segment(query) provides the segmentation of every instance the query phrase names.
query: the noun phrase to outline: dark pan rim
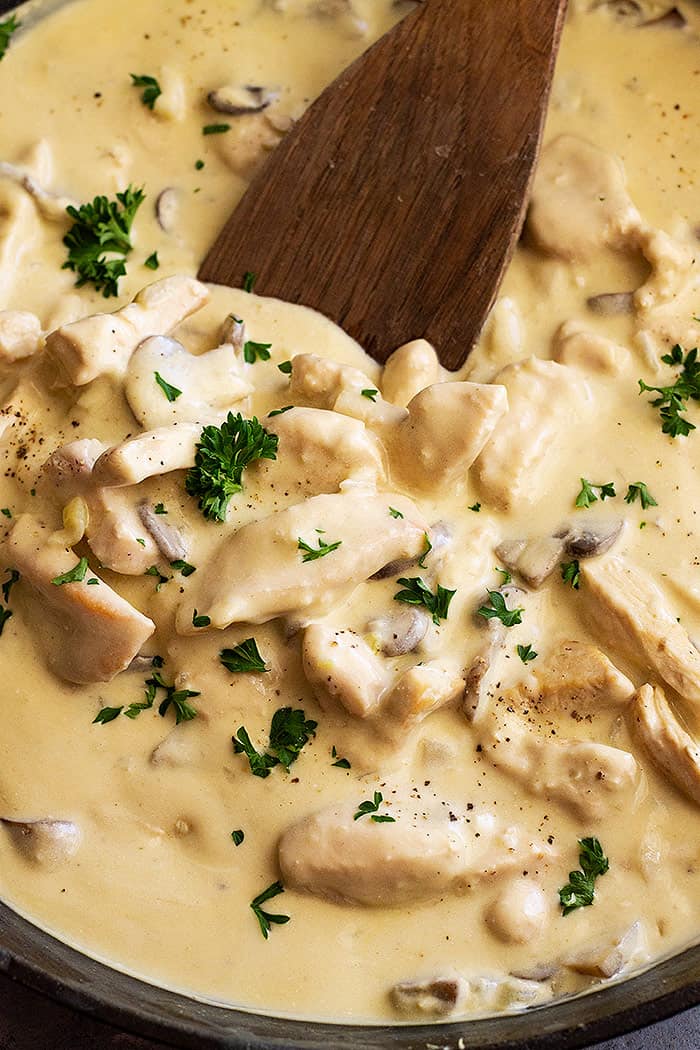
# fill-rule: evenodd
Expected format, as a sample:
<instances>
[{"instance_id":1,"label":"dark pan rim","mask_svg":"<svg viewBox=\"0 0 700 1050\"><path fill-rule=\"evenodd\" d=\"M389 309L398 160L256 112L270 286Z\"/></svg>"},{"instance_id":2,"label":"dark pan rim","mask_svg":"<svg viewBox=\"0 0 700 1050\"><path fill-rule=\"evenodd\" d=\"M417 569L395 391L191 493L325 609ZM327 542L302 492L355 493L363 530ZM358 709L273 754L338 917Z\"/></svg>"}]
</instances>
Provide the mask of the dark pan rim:
<instances>
[{"instance_id":1,"label":"dark pan rim","mask_svg":"<svg viewBox=\"0 0 700 1050\"><path fill-rule=\"evenodd\" d=\"M298 1021L204 1003L142 981L96 961L56 939L0 903L0 971L64 1005L122 1029L191 1050L338 1050L352 1046L353 1050L575 1050L661 1020L700 1002L700 944L666 959L626 981L609 984L595 992L517 1013L470 1021L404 1026L368 1026Z\"/></svg>"}]
</instances>

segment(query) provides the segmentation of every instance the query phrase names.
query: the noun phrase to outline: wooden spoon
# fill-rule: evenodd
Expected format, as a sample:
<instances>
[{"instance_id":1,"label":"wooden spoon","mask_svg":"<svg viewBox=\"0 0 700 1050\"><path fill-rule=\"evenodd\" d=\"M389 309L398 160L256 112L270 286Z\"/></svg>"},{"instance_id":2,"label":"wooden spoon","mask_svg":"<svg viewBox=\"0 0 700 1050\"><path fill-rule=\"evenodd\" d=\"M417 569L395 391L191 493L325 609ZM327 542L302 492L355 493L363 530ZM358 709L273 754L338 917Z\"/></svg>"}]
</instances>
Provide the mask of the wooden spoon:
<instances>
[{"instance_id":1,"label":"wooden spoon","mask_svg":"<svg viewBox=\"0 0 700 1050\"><path fill-rule=\"evenodd\" d=\"M488 313L522 227L529 186L539 146L566 0L427 0L360 57L322 94L273 153L249 187L200 268L201 279L239 287L247 270L257 275L256 292L311 306L337 322L380 363L403 341L424 336L435 345L442 364L454 370L464 363Z\"/></svg>"}]
</instances>

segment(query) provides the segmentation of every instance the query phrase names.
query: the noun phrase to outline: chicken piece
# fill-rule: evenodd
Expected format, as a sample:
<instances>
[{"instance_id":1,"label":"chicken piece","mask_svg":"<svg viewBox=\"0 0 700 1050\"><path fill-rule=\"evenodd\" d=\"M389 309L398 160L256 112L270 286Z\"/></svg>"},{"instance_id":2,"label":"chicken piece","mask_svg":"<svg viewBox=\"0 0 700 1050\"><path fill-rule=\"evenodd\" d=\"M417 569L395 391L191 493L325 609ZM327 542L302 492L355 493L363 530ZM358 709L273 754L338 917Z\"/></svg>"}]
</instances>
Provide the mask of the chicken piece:
<instances>
[{"instance_id":1,"label":"chicken piece","mask_svg":"<svg viewBox=\"0 0 700 1050\"><path fill-rule=\"evenodd\" d=\"M635 294L636 320L638 327L636 342L647 356L651 367L658 368L660 356L676 343L686 347L696 347L700 341L700 322L698 318L697 304L700 293L700 278L696 261L697 254L695 248L676 240L662 230L647 229L638 238L639 246L651 268L648 278Z\"/></svg>"},{"instance_id":2,"label":"chicken piece","mask_svg":"<svg viewBox=\"0 0 700 1050\"><path fill-rule=\"evenodd\" d=\"M355 903L370 906L398 906L466 892L479 880L542 858L549 852L546 846L530 843L516 828L503 828L490 813L470 813L470 824L449 820L448 805L429 815L416 815L414 805L391 802L392 806L380 805L378 816L393 816L392 823L375 823L369 814L354 820L357 804L331 806L303 819L284 832L279 843L279 859L282 878L286 887L344 903Z\"/></svg>"},{"instance_id":3,"label":"chicken piece","mask_svg":"<svg viewBox=\"0 0 700 1050\"><path fill-rule=\"evenodd\" d=\"M618 707L627 704L635 690L633 683L616 668L603 652L597 648L584 642L573 640L564 643L548 657L540 658L533 667L534 685L525 687L525 697L533 707L542 712L566 711L583 716L606 707Z\"/></svg>"},{"instance_id":4,"label":"chicken piece","mask_svg":"<svg viewBox=\"0 0 700 1050\"><path fill-rule=\"evenodd\" d=\"M566 321L558 330L554 337L552 355L555 361L595 375L618 376L624 371L631 358L629 350L625 347L602 335L592 332L576 321Z\"/></svg>"},{"instance_id":5,"label":"chicken piece","mask_svg":"<svg viewBox=\"0 0 700 1050\"><path fill-rule=\"evenodd\" d=\"M496 554L509 570L517 573L530 587L539 588L559 565L564 548L564 537L545 536L527 540L510 540L502 542L496 549Z\"/></svg>"},{"instance_id":6,"label":"chicken piece","mask_svg":"<svg viewBox=\"0 0 700 1050\"><path fill-rule=\"evenodd\" d=\"M382 375L382 392L385 399L400 407L405 407L422 390L439 382L441 370L436 352L430 343L423 339L418 339L405 344L395 350L386 361Z\"/></svg>"},{"instance_id":7,"label":"chicken piece","mask_svg":"<svg viewBox=\"0 0 700 1050\"><path fill-rule=\"evenodd\" d=\"M550 142L542 151L535 175L527 220L527 229L535 244L546 253L568 260L588 260L604 247L624 248L631 233L637 230L641 223L639 214L629 198L623 165L617 157L576 136L565 134Z\"/></svg>"},{"instance_id":8,"label":"chicken piece","mask_svg":"<svg viewBox=\"0 0 700 1050\"><path fill-rule=\"evenodd\" d=\"M88 520L85 533L88 544L102 566L125 575L142 575L160 559L160 551L152 536L145 527L138 511L140 493L135 489L126 488L120 489L96 488L84 496L88 509Z\"/></svg>"},{"instance_id":9,"label":"chicken piece","mask_svg":"<svg viewBox=\"0 0 700 1050\"><path fill-rule=\"evenodd\" d=\"M37 251L42 242L42 223L32 198L21 181L0 178L0 309L9 307L15 292L15 285L26 257L31 251ZM51 150L47 142L42 140L31 147L22 163L22 179L28 178L47 182L51 177L53 165Z\"/></svg>"},{"instance_id":10,"label":"chicken piece","mask_svg":"<svg viewBox=\"0 0 700 1050\"><path fill-rule=\"evenodd\" d=\"M187 98L183 73L170 66L164 66L159 70L157 78L161 91L155 101L153 108L154 114L163 121L178 123L183 121L188 112Z\"/></svg>"},{"instance_id":11,"label":"chicken piece","mask_svg":"<svg viewBox=\"0 0 700 1050\"><path fill-rule=\"evenodd\" d=\"M57 585L53 583L56 578L75 568L77 563L73 551L51 543L50 532L31 514L19 516L0 545L0 563L19 571L25 592L28 585L33 609L32 621L39 626L39 638L46 647L49 663L59 677L78 684L107 681L126 668L155 629L155 625L89 570L82 581ZM98 584L90 584L90 579L98 579Z\"/></svg>"},{"instance_id":12,"label":"chicken piece","mask_svg":"<svg viewBox=\"0 0 700 1050\"><path fill-rule=\"evenodd\" d=\"M124 380L126 398L135 417L144 429L161 428L174 423L214 423L218 425L226 418L227 414L250 394L252 386L241 374L241 366L228 343L199 355L190 354L177 340L161 335L154 335L141 341L129 359ZM171 401L157 384L156 373L180 393Z\"/></svg>"},{"instance_id":13,"label":"chicken piece","mask_svg":"<svg viewBox=\"0 0 700 1050\"><path fill-rule=\"evenodd\" d=\"M387 438L390 453L392 470L407 486L421 490L434 491L464 483L469 468L482 450L508 408L508 399L504 386L482 384L449 382L436 384L419 392L408 405L408 415Z\"/></svg>"},{"instance_id":14,"label":"chicken piece","mask_svg":"<svg viewBox=\"0 0 700 1050\"><path fill-rule=\"evenodd\" d=\"M633 662L652 668L676 691L693 704L700 705L700 655L685 630L677 621L663 594L650 577L618 556L607 556L587 563L581 570L580 596L592 631Z\"/></svg>"},{"instance_id":15,"label":"chicken piece","mask_svg":"<svg viewBox=\"0 0 700 1050\"><path fill-rule=\"evenodd\" d=\"M27 859L47 870L55 870L78 851L81 841L81 834L77 825L71 821L47 818L23 821L0 818L0 823L6 830L16 850Z\"/></svg>"},{"instance_id":16,"label":"chicken piece","mask_svg":"<svg viewBox=\"0 0 700 1050\"><path fill-rule=\"evenodd\" d=\"M323 624L313 624L305 629L302 645L302 658L304 672L322 709L333 709L339 703L350 714L356 717L365 718L376 713L380 705L382 695L389 685L391 678L390 670L386 664L359 635L350 630L336 630Z\"/></svg>"},{"instance_id":17,"label":"chicken piece","mask_svg":"<svg viewBox=\"0 0 700 1050\"><path fill-rule=\"evenodd\" d=\"M134 351L143 340L154 333L167 333L207 302L211 295L205 285L191 277L172 276L148 285L137 294L133 302L112 313L99 313L59 327L46 338L47 351L67 384L82 386L102 375L122 377Z\"/></svg>"},{"instance_id":18,"label":"chicken piece","mask_svg":"<svg viewBox=\"0 0 700 1050\"><path fill-rule=\"evenodd\" d=\"M199 571L189 591L188 604L179 608L176 623L179 634L202 633L191 625L193 606L210 617L212 628L223 628L235 622L262 623L279 616L313 617L324 613L392 558L412 556L424 549L427 524L415 506L407 499L391 492L379 494L352 487L339 494L317 496L243 527L223 542L208 568ZM304 559L300 541L317 550L322 543L340 545L322 557ZM394 519L389 508L399 509L403 517Z\"/></svg>"},{"instance_id":19,"label":"chicken piece","mask_svg":"<svg viewBox=\"0 0 700 1050\"><path fill-rule=\"evenodd\" d=\"M407 731L423 721L428 715L441 708L456 704L464 697L465 683L463 674L434 661L414 666L400 676L383 700L379 714L385 733L396 739L403 738Z\"/></svg>"},{"instance_id":20,"label":"chicken piece","mask_svg":"<svg viewBox=\"0 0 700 1050\"><path fill-rule=\"evenodd\" d=\"M553 446L557 446L560 455L566 450L567 438L580 441L580 434L569 437L577 424L585 419L593 404L589 387L578 371L552 361L530 358L508 365L496 377L496 382L506 388L509 410L475 462L474 471L484 497L490 504L502 510L534 503L544 497L552 476L542 468L545 458Z\"/></svg>"},{"instance_id":21,"label":"chicken piece","mask_svg":"<svg viewBox=\"0 0 700 1050\"><path fill-rule=\"evenodd\" d=\"M194 423L174 423L128 438L119 444L103 451L95 461L92 478L95 485L106 487L115 487L138 484L148 478L163 475L175 470L184 470L194 465L196 448L202 433L202 426Z\"/></svg>"},{"instance_id":22,"label":"chicken piece","mask_svg":"<svg viewBox=\"0 0 700 1050\"><path fill-rule=\"evenodd\" d=\"M38 487L62 506L75 496L84 495L93 485L93 471L95 464L108 447L102 442L96 439L80 439L59 447L49 455L42 468Z\"/></svg>"},{"instance_id":23,"label":"chicken piece","mask_svg":"<svg viewBox=\"0 0 700 1050\"><path fill-rule=\"evenodd\" d=\"M296 479L301 475L308 478L310 488L316 493L337 491L343 481L350 479L368 484L375 485L385 478L382 450L377 439L360 420L335 412L311 408L298 407L265 420L265 429L279 436L277 459L274 465L264 460L257 461L251 469L251 474L263 477L287 468Z\"/></svg>"},{"instance_id":24,"label":"chicken piece","mask_svg":"<svg viewBox=\"0 0 700 1050\"><path fill-rule=\"evenodd\" d=\"M637 763L631 754L620 749L592 741L552 739L538 735L527 723L504 712L488 712L480 721L482 752L487 759L518 782L528 794L561 804L582 821L600 819L610 807L628 804L637 779Z\"/></svg>"},{"instance_id":25,"label":"chicken piece","mask_svg":"<svg viewBox=\"0 0 700 1050\"><path fill-rule=\"evenodd\" d=\"M0 312L0 363L13 363L31 356L43 347L43 337L40 321L34 314L26 311L8 310Z\"/></svg>"},{"instance_id":26,"label":"chicken piece","mask_svg":"<svg viewBox=\"0 0 700 1050\"><path fill-rule=\"evenodd\" d=\"M686 797L700 805L700 749L694 740L675 717L661 688L645 684L638 691L631 706L630 713L633 726L652 761Z\"/></svg>"},{"instance_id":27,"label":"chicken piece","mask_svg":"<svg viewBox=\"0 0 700 1050\"><path fill-rule=\"evenodd\" d=\"M439 569L443 561L443 557L452 543L452 530L447 523L440 521L430 527L426 533L427 540L431 545L427 552L431 558L431 570L434 572ZM388 563L372 575L372 579L382 579L401 576L418 564L426 554L425 546L420 554L410 558L398 559Z\"/></svg>"},{"instance_id":28,"label":"chicken piece","mask_svg":"<svg viewBox=\"0 0 700 1050\"><path fill-rule=\"evenodd\" d=\"M614 936L576 953L562 960L564 965L577 972L601 979L607 979L619 973L630 964L636 955L640 955L645 947L644 931L640 922L636 922L623 934Z\"/></svg>"},{"instance_id":29,"label":"chicken piece","mask_svg":"<svg viewBox=\"0 0 700 1050\"><path fill-rule=\"evenodd\" d=\"M429 1018L446 1017L460 1012L465 1009L470 992L469 983L459 974L449 975L445 974L424 980L401 981L391 988L389 993L391 1004L399 1013Z\"/></svg>"},{"instance_id":30,"label":"chicken piece","mask_svg":"<svg viewBox=\"0 0 700 1050\"><path fill-rule=\"evenodd\" d=\"M362 420L369 426L392 426L406 418L406 411L382 399L374 383L365 373L353 367L310 354L294 356L288 396L292 403L305 406L332 410Z\"/></svg>"}]
</instances>

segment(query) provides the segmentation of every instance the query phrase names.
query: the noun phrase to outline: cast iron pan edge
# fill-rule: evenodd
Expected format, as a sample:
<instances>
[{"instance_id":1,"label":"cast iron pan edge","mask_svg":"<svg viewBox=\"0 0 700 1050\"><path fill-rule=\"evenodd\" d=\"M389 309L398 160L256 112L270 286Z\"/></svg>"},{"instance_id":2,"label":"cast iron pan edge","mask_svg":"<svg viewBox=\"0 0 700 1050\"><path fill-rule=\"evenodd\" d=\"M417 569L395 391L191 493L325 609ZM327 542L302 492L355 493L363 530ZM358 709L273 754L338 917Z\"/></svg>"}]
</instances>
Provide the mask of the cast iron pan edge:
<instances>
[{"instance_id":1,"label":"cast iron pan edge","mask_svg":"<svg viewBox=\"0 0 700 1050\"><path fill-rule=\"evenodd\" d=\"M595 993L515 1014L447 1025L385 1026L332 1025L288 1020L209 1005L147 984L95 961L60 942L0 903L0 971L72 1008L124 1029L193 1050L335 1050L344 1046L353 1050L574 1050L666 1018L700 1002L700 945L663 961L637 977L603 988ZM14 0L0 0L0 15L17 6ZM43 10L60 6L63 0L48 0ZM343 966L343 956L338 952L338 968Z\"/></svg>"}]
</instances>

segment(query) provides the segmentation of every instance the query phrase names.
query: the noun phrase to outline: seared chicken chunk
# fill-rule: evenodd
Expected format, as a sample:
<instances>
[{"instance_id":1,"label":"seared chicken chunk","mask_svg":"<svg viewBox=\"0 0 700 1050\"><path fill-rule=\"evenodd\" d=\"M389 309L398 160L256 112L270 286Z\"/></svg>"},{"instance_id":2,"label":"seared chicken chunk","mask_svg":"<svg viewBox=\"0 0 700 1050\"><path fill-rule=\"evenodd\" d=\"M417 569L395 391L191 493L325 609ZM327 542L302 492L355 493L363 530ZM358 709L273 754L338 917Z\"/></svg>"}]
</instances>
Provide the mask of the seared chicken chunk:
<instances>
[{"instance_id":1,"label":"seared chicken chunk","mask_svg":"<svg viewBox=\"0 0 700 1050\"><path fill-rule=\"evenodd\" d=\"M630 715L632 723L650 758L662 773L666 774L674 785L690 799L700 805L700 748L674 715L661 688L645 684L638 690L632 705Z\"/></svg>"},{"instance_id":2,"label":"seared chicken chunk","mask_svg":"<svg viewBox=\"0 0 700 1050\"><path fill-rule=\"evenodd\" d=\"M534 682L525 686L524 692L527 701L540 711L567 711L583 716L601 708L625 705L634 694L634 686L599 649L586 643L573 640L564 643L546 657L540 658L532 669Z\"/></svg>"}]
</instances>

